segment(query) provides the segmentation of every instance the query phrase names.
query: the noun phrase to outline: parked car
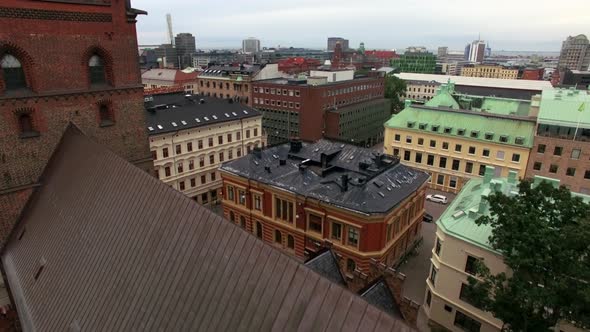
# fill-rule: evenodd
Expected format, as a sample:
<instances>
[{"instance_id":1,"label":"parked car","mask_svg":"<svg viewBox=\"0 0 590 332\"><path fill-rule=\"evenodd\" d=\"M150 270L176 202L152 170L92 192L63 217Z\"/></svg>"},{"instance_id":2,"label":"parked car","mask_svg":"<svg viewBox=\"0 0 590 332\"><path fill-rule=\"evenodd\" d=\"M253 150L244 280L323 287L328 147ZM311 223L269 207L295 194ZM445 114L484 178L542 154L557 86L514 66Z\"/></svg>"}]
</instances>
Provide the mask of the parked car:
<instances>
[{"instance_id":1,"label":"parked car","mask_svg":"<svg viewBox=\"0 0 590 332\"><path fill-rule=\"evenodd\" d=\"M433 216L427 213L424 213L422 221L424 222L431 223L433 222Z\"/></svg>"},{"instance_id":2,"label":"parked car","mask_svg":"<svg viewBox=\"0 0 590 332\"><path fill-rule=\"evenodd\" d=\"M434 194L436 195L428 195L426 196L426 200L442 204L447 204L448 202L447 197L442 195Z\"/></svg>"}]
</instances>

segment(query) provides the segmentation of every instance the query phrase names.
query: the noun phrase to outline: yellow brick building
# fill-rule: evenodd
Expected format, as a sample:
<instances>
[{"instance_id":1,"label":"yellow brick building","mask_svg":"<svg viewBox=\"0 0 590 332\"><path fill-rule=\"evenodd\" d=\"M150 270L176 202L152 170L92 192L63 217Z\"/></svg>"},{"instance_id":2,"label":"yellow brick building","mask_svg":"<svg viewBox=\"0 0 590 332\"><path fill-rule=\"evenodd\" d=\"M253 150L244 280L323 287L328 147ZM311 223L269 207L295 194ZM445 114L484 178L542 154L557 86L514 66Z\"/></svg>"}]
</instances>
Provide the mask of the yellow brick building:
<instances>
[{"instance_id":1,"label":"yellow brick building","mask_svg":"<svg viewBox=\"0 0 590 332\"><path fill-rule=\"evenodd\" d=\"M496 78L505 79L518 79L518 69L508 68L498 65L465 65L461 70L461 76L474 77Z\"/></svg>"},{"instance_id":2,"label":"yellow brick building","mask_svg":"<svg viewBox=\"0 0 590 332\"><path fill-rule=\"evenodd\" d=\"M408 103L405 109L385 123L385 132L384 153L399 156L402 163L425 170L431 175L430 188L457 193L468 179L484 175L486 166L494 166L496 176L507 176L509 171L515 171L521 179L525 176L530 149L532 148L535 123L534 118L528 117L530 102L508 99L453 95L454 85L451 83L441 86L437 96L424 105L412 105Z\"/></svg>"}]
</instances>

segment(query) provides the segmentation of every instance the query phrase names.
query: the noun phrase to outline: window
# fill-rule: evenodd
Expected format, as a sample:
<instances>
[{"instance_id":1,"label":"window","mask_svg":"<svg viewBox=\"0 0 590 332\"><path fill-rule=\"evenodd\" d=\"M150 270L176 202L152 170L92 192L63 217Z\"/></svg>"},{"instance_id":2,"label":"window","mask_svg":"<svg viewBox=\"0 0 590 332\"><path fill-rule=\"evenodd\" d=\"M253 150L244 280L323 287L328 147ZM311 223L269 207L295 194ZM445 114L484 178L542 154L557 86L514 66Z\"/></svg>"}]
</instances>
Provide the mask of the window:
<instances>
[{"instance_id":1,"label":"window","mask_svg":"<svg viewBox=\"0 0 590 332\"><path fill-rule=\"evenodd\" d=\"M423 145L424 143L424 139L422 138L418 138L418 145Z\"/></svg>"},{"instance_id":2,"label":"window","mask_svg":"<svg viewBox=\"0 0 590 332\"><path fill-rule=\"evenodd\" d=\"M216 172L212 172L210 178L211 176L211 181L215 181L216 179Z\"/></svg>"},{"instance_id":3,"label":"window","mask_svg":"<svg viewBox=\"0 0 590 332\"><path fill-rule=\"evenodd\" d=\"M399 142L400 140L401 142L401 135L397 134L395 134L394 139L394 140Z\"/></svg>"},{"instance_id":4,"label":"window","mask_svg":"<svg viewBox=\"0 0 590 332\"><path fill-rule=\"evenodd\" d=\"M465 132L465 129L463 128L461 128L457 130L457 135L464 136Z\"/></svg>"},{"instance_id":5,"label":"window","mask_svg":"<svg viewBox=\"0 0 590 332\"><path fill-rule=\"evenodd\" d=\"M224 152L220 152L219 155L219 161L222 162L224 161Z\"/></svg>"},{"instance_id":6,"label":"window","mask_svg":"<svg viewBox=\"0 0 590 332\"><path fill-rule=\"evenodd\" d=\"M483 149L482 154L483 157L489 157L490 155L490 150L488 149Z\"/></svg>"},{"instance_id":7,"label":"window","mask_svg":"<svg viewBox=\"0 0 590 332\"><path fill-rule=\"evenodd\" d=\"M425 130L427 125L426 123L420 123L419 125L419 129L421 130Z\"/></svg>"},{"instance_id":8,"label":"window","mask_svg":"<svg viewBox=\"0 0 590 332\"><path fill-rule=\"evenodd\" d=\"M198 140L198 149L202 149L203 147L203 141L202 140Z\"/></svg>"},{"instance_id":9,"label":"window","mask_svg":"<svg viewBox=\"0 0 590 332\"><path fill-rule=\"evenodd\" d=\"M223 144L223 136L219 135L221 136L218 136L218 144Z\"/></svg>"},{"instance_id":10,"label":"window","mask_svg":"<svg viewBox=\"0 0 590 332\"><path fill-rule=\"evenodd\" d=\"M453 158L452 165L452 170L459 171L460 165L460 160L454 159Z\"/></svg>"},{"instance_id":11,"label":"window","mask_svg":"<svg viewBox=\"0 0 590 332\"><path fill-rule=\"evenodd\" d=\"M434 155L430 155L430 153L427 157L427 165L432 166L434 165Z\"/></svg>"},{"instance_id":12,"label":"window","mask_svg":"<svg viewBox=\"0 0 590 332\"><path fill-rule=\"evenodd\" d=\"M481 323L470 317L457 310L455 316L454 325L459 327L465 331L470 332L479 332L481 328Z\"/></svg>"},{"instance_id":13,"label":"window","mask_svg":"<svg viewBox=\"0 0 590 332\"><path fill-rule=\"evenodd\" d=\"M435 254L438 256L440 256L440 252L442 247L442 244L439 238L437 236L435 246Z\"/></svg>"},{"instance_id":14,"label":"window","mask_svg":"<svg viewBox=\"0 0 590 332\"><path fill-rule=\"evenodd\" d=\"M293 236L292 235L288 235L287 240L287 247L290 249L294 250L295 248L295 241Z\"/></svg>"},{"instance_id":15,"label":"window","mask_svg":"<svg viewBox=\"0 0 590 332\"><path fill-rule=\"evenodd\" d=\"M434 140L430 140L430 147L435 148L436 146L436 141Z\"/></svg>"},{"instance_id":16,"label":"window","mask_svg":"<svg viewBox=\"0 0 590 332\"><path fill-rule=\"evenodd\" d=\"M205 165L205 161L204 157L200 157L199 162L200 167L204 167Z\"/></svg>"},{"instance_id":17,"label":"window","mask_svg":"<svg viewBox=\"0 0 590 332\"><path fill-rule=\"evenodd\" d=\"M422 153L418 153L418 151L415 155L415 162L418 163L422 163Z\"/></svg>"},{"instance_id":18,"label":"window","mask_svg":"<svg viewBox=\"0 0 590 332\"><path fill-rule=\"evenodd\" d=\"M430 308L431 304L431 300L432 296L430 291L427 291L426 299L425 303L426 301L427 306L429 306Z\"/></svg>"},{"instance_id":19,"label":"window","mask_svg":"<svg viewBox=\"0 0 590 332\"><path fill-rule=\"evenodd\" d=\"M190 181L190 183L191 187L195 187L196 185L196 180L195 178L191 178Z\"/></svg>"},{"instance_id":20,"label":"window","mask_svg":"<svg viewBox=\"0 0 590 332\"><path fill-rule=\"evenodd\" d=\"M406 150L405 152L404 150L404 159L405 161L409 161L411 158L411 152Z\"/></svg>"},{"instance_id":21,"label":"window","mask_svg":"<svg viewBox=\"0 0 590 332\"><path fill-rule=\"evenodd\" d=\"M430 276L429 279L431 282L434 287L435 285L437 271L434 265L432 265L431 270Z\"/></svg>"},{"instance_id":22,"label":"window","mask_svg":"<svg viewBox=\"0 0 590 332\"><path fill-rule=\"evenodd\" d=\"M292 223L294 218L294 212L293 203L289 201L276 197L275 198L275 218L286 222Z\"/></svg>"},{"instance_id":23,"label":"window","mask_svg":"<svg viewBox=\"0 0 590 332\"><path fill-rule=\"evenodd\" d=\"M519 162L520 160L520 155L518 154L512 154L512 161L515 162Z\"/></svg>"},{"instance_id":24,"label":"window","mask_svg":"<svg viewBox=\"0 0 590 332\"><path fill-rule=\"evenodd\" d=\"M157 151L151 151L152 155L152 159L155 160L157 160Z\"/></svg>"},{"instance_id":25,"label":"window","mask_svg":"<svg viewBox=\"0 0 590 332\"><path fill-rule=\"evenodd\" d=\"M350 226L346 227L348 228L347 245L354 246L358 246L359 236L359 230L356 228Z\"/></svg>"},{"instance_id":26,"label":"window","mask_svg":"<svg viewBox=\"0 0 590 332\"><path fill-rule=\"evenodd\" d=\"M549 168L549 172L552 173L557 173L558 169L558 165L554 164L551 164Z\"/></svg>"},{"instance_id":27,"label":"window","mask_svg":"<svg viewBox=\"0 0 590 332\"><path fill-rule=\"evenodd\" d=\"M504 135L500 135L499 137L499 141L503 143L509 142L508 141L508 136Z\"/></svg>"},{"instance_id":28,"label":"window","mask_svg":"<svg viewBox=\"0 0 590 332\"><path fill-rule=\"evenodd\" d=\"M485 139L488 140L492 140L494 136L494 134L492 133L485 133Z\"/></svg>"},{"instance_id":29,"label":"window","mask_svg":"<svg viewBox=\"0 0 590 332\"><path fill-rule=\"evenodd\" d=\"M497 151L496 155L496 159L498 159L503 160L505 155L504 151Z\"/></svg>"},{"instance_id":30,"label":"window","mask_svg":"<svg viewBox=\"0 0 590 332\"><path fill-rule=\"evenodd\" d=\"M21 137L26 137L35 136L38 134L37 133L34 129L32 118L30 113L23 113L18 116L18 118L20 133Z\"/></svg>"},{"instance_id":31,"label":"window","mask_svg":"<svg viewBox=\"0 0 590 332\"><path fill-rule=\"evenodd\" d=\"M194 168L194 160L190 159L192 160L189 160L189 170L193 170Z\"/></svg>"},{"instance_id":32,"label":"window","mask_svg":"<svg viewBox=\"0 0 590 332\"><path fill-rule=\"evenodd\" d=\"M213 138L211 137L209 138L208 139L208 146L211 147L212 147L214 143L213 142Z\"/></svg>"},{"instance_id":33,"label":"window","mask_svg":"<svg viewBox=\"0 0 590 332\"><path fill-rule=\"evenodd\" d=\"M478 175L483 176L485 175L486 166L485 164L481 164L479 168L479 170Z\"/></svg>"},{"instance_id":34,"label":"window","mask_svg":"<svg viewBox=\"0 0 590 332\"><path fill-rule=\"evenodd\" d=\"M573 149L571 153L571 159L578 160L580 156L581 152L581 150L579 149Z\"/></svg>"},{"instance_id":35,"label":"window","mask_svg":"<svg viewBox=\"0 0 590 332\"><path fill-rule=\"evenodd\" d=\"M474 155L476 152L476 148L472 146L470 146L468 152L469 154Z\"/></svg>"},{"instance_id":36,"label":"window","mask_svg":"<svg viewBox=\"0 0 590 332\"><path fill-rule=\"evenodd\" d=\"M590 170L586 170L584 175L584 179L590 179Z\"/></svg>"},{"instance_id":37,"label":"window","mask_svg":"<svg viewBox=\"0 0 590 332\"><path fill-rule=\"evenodd\" d=\"M566 175L569 176L575 176L576 169L571 167L568 167L566 170Z\"/></svg>"},{"instance_id":38,"label":"window","mask_svg":"<svg viewBox=\"0 0 590 332\"><path fill-rule=\"evenodd\" d=\"M234 159L233 158L233 150L230 149L228 152L228 160Z\"/></svg>"},{"instance_id":39,"label":"window","mask_svg":"<svg viewBox=\"0 0 590 332\"><path fill-rule=\"evenodd\" d=\"M546 149L546 145L542 144L539 144L537 148L537 152L540 153L544 153Z\"/></svg>"},{"instance_id":40,"label":"window","mask_svg":"<svg viewBox=\"0 0 590 332\"><path fill-rule=\"evenodd\" d=\"M356 264L355 261L349 258L347 260L347 269L346 267L347 272L352 273L354 272L356 268Z\"/></svg>"},{"instance_id":41,"label":"window","mask_svg":"<svg viewBox=\"0 0 590 332\"><path fill-rule=\"evenodd\" d=\"M523 145L524 143L524 137L519 137L521 136L515 138L515 144L519 145Z\"/></svg>"},{"instance_id":42,"label":"window","mask_svg":"<svg viewBox=\"0 0 590 332\"><path fill-rule=\"evenodd\" d=\"M244 216L240 216L240 225L244 230L246 227L246 220Z\"/></svg>"},{"instance_id":43,"label":"window","mask_svg":"<svg viewBox=\"0 0 590 332\"><path fill-rule=\"evenodd\" d=\"M539 171L540 171L542 167L542 163L540 162L534 162L533 169Z\"/></svg>"},{"instance_id":44,"label":"window","mask_svg":"<svg viewBox=\"0 0 590 332\"><path fill-rule=\"evenodd\" d=\"M473 295L470 291L469 286L468 284L462 283L461 286L459 297L461 300L476 307L478 307L473 299Z\"/></svg>"},{"instance_id":45,"label":"window","mask_svg":"<svg viewBox=\"0 0 590 332\"><path fill-rule=\"evenodd\" d=\"M236 152L237 156L237 157L241 157L241 148L238 147Z\"/></svg>"},{"instance_id":46,"label":"window","mask_svg":"<svg viewBox=\"0 0 590 332\"><path fill-rule=\"evenodd\" d=\"M308 216L308 224L309 230L317 233L322 234L322 217L311 213L309 213Z\"/></svg>"},{"instance_id":47,"label":"window","mask_svg":"<svg viewBox=\"0 0 590 332\"><path fill-rule=\"evenodd\" d=\"M258 136L258 129L256 128L254 128L253 132L253 136L256 137Z\"/></svg>"},{"instance_id":48,"label":"window","mask_svg":"<svg viewBox=\"0 0 590 332\"><path fill-rule=\"evenodd\" d=\"M450 134L452 130L452 128L450 127L445 127L444 129L444 133L446 134Z\"/></svg>"},{"instance_id":49,"label":"window","mask_svg":"<svg viewBox=\"0 0 590 332\"><path fill-rule=\"evenodd\" d=\"M261 196L259 195L254 195L254 209L259 211L263 210L261 208L262 203L261 202Z\"/></svg>"},{"instance_id":50,"label":"window","mask_svg":"<svg viewBox=\"0 0 590 332\"><path fill-rule=\"evenodd\" d=\"M445 157L440 157L439 160L439 167L442 168L446 168L446 166L447 158Z\"/></svg>"},{"instance_id":51,"label":"window","mask_svg":"<svg viewBox=\"0 0 590 332\"><path fill-rule=\"evenodd\" d=\"M177 155L182 153L181 145L177 145L176 144L175 149Z\"/></svg>"},{"instance_id":52,"label":"window","mask_svg":"<svg viewBox=\"0 0 590 332\"><path fill-rule=\"evenodd\" d=\"M188 142L187 145L187 150L188 152L192 152L193 151L192 142Z\"/></svg>"},{"instance_id":53,"label":"window","mask_svg":"<svg viewBox=\"0 0 590 332\"><path fill-rule=\"evenodd\" d=\"M437 177L437 184L440 185L444 185L445 176L441 174L440 173Z\"/></svg>"},{"instance_id":54,"label":"window","mask_svg":"<svg viewBox=\"0 0 590 332\"><path fill-rule=\"evenodd\" d=\"M471 131L470 136L470 137L474 138L478 138L479 134L479 131Z\"/></svg>"},{"instance_id":55,"label":"window","mask_svg":"<svg viewBox=\"0 0 590 332\"><path fill-rule=\"evenodd\" d=\"M238 203L241 205L246 205L246 195L245 191L241 190L238 190Z\"/></svg>"},{"instance_id":56,"label":"window","mask_svg":"<svg viewBox=\"0 0 590 332\"><path fill-rule=\"evenodd\" d=\"M214 155L210 155L209 158L209 162L210 164L214 164L215 162L215 160Z\"/></svg>"},{"instance_id":57,"label":"window","mask_svg":"<svg viewBox=\"0 0 590 332\"><path fill-rule=\"evenodd\" d=\"M439 128L439 126L437 125L433 125L431 128L432 131L434 132L438 132Z\"/></svg>"},{"instance_id":58,"label":"window","mask_svg":"<svg viewBox=\"0 0 590 332\"><path fill-rule=\"evenodd\" d=\"M476 273L476 265L479 260L478 258L468 255L467 258L466 262L465 271L466 272L472 275L475 275Z\"/></svg>"},{"instance_id":59,"label":"window","mask_svg":"<svg viewBox=\"0 0 590 332\"><path fill-rule=\"evenodd\" d=\"M448 150L449 148L449 143L447 142L443 142L442 145L442 149L444 150Z\"/></svg>"},{"instance_id":60,"label":"window","mask_svg":"<svg viewBox=\"0 0 590 332\"><path fill-rule=\"evenodd\" d=\"M178 173L182 173L183 171L183 163L178 163L177 168Z\"/></svg>"},{"instance_id":61,"label":"window","mask_svg":"<svg viewBox=\"0 0 590 332\"><path fill-rule=\"evenodd\" d=\"M113 120L111 112L109 109L108 105L103 104L99 106L99 112L100 124L101 126L105 126L113 124Z\"/></svg>"},{"instance_id":62,"label":"window","mask_svg":"<svg viewBox=\"0 0 590 332\"><path fill-rule=\"evenodd\" d=\"M473 171L473 163L471 162L466 162L465 171L467 173L471 174Z\"/></svg>"},{"instance_id":63,"label":"window","mask_svg":"<svg viewBox=\"0 0 590 332\"><path fill-rule=\"evenodd\" d=\"M169 155L168 148L163 148L162 152L163 154L163 158L165 158L169 157Z\"/></svg>"},{"instance_id":64,"label":"window","mask_svg":"<svg viewBox=\"0 0 590 332\"><path fill-rule=\"evenodd\" d=\"M331 225L331 238L340 241L342 238L342 224L334 222L332 222Z\"/></svg>"},{"instance_id":65,"label":"window","mask_svg":"<svg viewBox=\"0 0 590 332\"><path fill-rule=\"evenodd\" d=\"M179 189L182 191L186 190L185 189L185 183L184 181L180 181L179 184Z\"/></svg>"},{"instance_id":66,"label":"window","mask_svg":"<svg viewBox=\"0 0 590 332\"><path fill-rule=\"evenodd\" d=\"M167 177L171 176L171 171L170 167L166 167L164 168L165 172L165 176Z\"/></svg>"},{"instance_id":67,"label":"window","mask_svg":"<svg viewBox=\"0 0 590 332\"><path fill-rule=\"evenodd\" d=\"M275 243L282 244L282 235L280 231L279 230L275 230Z\"/></svg>"},{"instance_id":68,"label":"window","mask_svg":"<svg viewBox=\"0 0 590 332\"><path fill-rule=\"evenodd\" d=\"M406 143L411 144L412 142L412 137L410 136L406 136Z\"/></svg>"},{"instance_id":69,"label":"window","mask_svg":"<svg viewBox=\"0 0 590 332\"><path fill-rule=\"evenodd\" d=\"M263 228L262 224L258 221L256 221L256 236L261 239L263 238Z\"/></svg>"},{"instance_id":70,"label":"window","mask_svg":"<svg viewBox=\"0 0 590 332\"><path fill-rule=\"evenodd\" d=\"M563 148L558 146L557 145L554 149L554 153L553 154L557 156L561 156L562 154Z\"/></svg>"},{"instance_id":71,"label":"window","mask_svg":"<svg viewBox=\"0 0 590 332\"><path fill-rule=\"evenodd\" d=\"M5 54L0 60L0 67L2 71L3 76L6 90L13 90L25 88L27 87L26 79L22 65L20 61L14 56L10 54Z\"/></svg>"},{"instance_id":72,"label":"window","mask_svg":"<svg viewBox=\"0 0 590 332\"><path fill-rule=\"evenodd\" d=\"M400 150L398 148L394 148L393 153L394 156L399 156L399 154Z\"/></svg>"},{"instance_id":73,"label":"window","mask_svg":"<svg viewBox=\"0 0 590 332\"><path fill-rule=\"evenodd\" d=\"M461 152L462 148L462 145L458 144L456 144L455 147L455 151L457 152Z\"/></svg>"},{"instance_id":74,"label":"window","mask_svg":"<svg viewBox=\"0 0 590 332\"><path fill-rule=\"evenodd\" d=\"M451 176L449 182L449 187L454 188L458 187L457 186L457 180L458 178L454 176Z\"/></svg>"},{"instance_id":75,"label":"window","mask_svg":"<svg viewBox=\"0 0 590 332\"><path fill-rule=\"evenodd\" d=\"M205 175L201 175L201 184L205 184L206 182L206 176Z\"/></svg>"},{"instance_id":76,"label":"window","mask_svg":"<svg viewBox=\"0 0 590 332\"><path fill-rule=\"evenodd\" d=\"M232 186L228 186L227 189L228 196L228 200L233 201L235 200L234 193L234 187Z\"/></svg>"},{"instance_id":77,"label":"window","mask_svg":"<svg viewBox=\"0 0 590 332\"><path fill-rule=\"evenodd\" d=\"M90 83L93 84L105 84L106 82L105 68L103 59L99 55L95 54L90 57L88 62Z\"/></svg>"}]
</instances>

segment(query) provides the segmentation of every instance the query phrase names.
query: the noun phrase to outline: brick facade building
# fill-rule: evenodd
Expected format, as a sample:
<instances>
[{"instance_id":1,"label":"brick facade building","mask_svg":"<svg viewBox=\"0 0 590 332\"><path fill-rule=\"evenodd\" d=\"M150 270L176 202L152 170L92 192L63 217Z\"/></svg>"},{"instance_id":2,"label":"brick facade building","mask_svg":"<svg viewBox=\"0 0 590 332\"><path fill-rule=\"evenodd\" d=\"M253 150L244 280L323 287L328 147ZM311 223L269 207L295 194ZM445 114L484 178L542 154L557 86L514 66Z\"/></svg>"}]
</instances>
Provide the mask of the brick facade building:
<instances>
[{"instance_id":1,"label":"brick facade building","mask_svg":"<svg viewBox=\"0 0 590 332\"><path fill-rule=\"evenodd\" d=\"M223 183L223 211L225 217L267 242L302 260L312 257L324 248L331 248L338 257L340 268L355 292L367 284L371 275L371 265L375 262L393 267L412 247L419 238L424 207L427 173L399 164L399 159L377 153L372 150L324 140L309 144L294 140L289 143L262 150L256 149L245 157L226 163L220 167Z\"/></svg>"},{"instance_id":2,"label":"brick facade building","mask_svg":"<svg viewBox=\"0 0 590 332\"><path fill-rule=\"evenodd\" d=\"M83 0L60 3L53 1L27 1L5 0L0 8L0 124L0 222L0 246L4 242L34 189L43 183L39 177L69 122L73 122L92 138L107 146L119 155L145 169L152 168L143 111L143 92L138 65L135 17L144 12L131 8L128 1L109 1Z\"/></svg>"},{"instance_id":3,"label":"brick facade building","mask_svg":"<svg viewBox=\"0 0 590 332\"><path fill-rule=\"evenodd\" d=\"M254 82L252 97L254 107L263 113L263 126L268 136L269 146L285 142L292 137L299 137L306 141L314 141L324 137L343 140L362 145L376 143L382 135L382 125L389 117L389 102L383 99L384 93L384 77L359 78L327 83L325 77L310 77L306 80L291 79L277 79Z\"/></svg>"}]
</instances>

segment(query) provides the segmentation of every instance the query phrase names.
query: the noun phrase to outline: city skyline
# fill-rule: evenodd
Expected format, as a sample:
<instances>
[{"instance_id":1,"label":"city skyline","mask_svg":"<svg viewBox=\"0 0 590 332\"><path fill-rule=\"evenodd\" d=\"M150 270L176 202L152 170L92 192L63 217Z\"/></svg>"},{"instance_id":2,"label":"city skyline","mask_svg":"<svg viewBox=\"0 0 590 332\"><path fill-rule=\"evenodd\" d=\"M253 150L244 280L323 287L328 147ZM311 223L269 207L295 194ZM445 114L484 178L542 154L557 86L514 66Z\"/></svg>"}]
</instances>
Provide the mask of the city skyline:
<instances>
[{"instance_id":1,"label":"city skyline","mask_svg":"<svg viewBox=\"0 0 590 332\"><path fill-rule=\"evenodd\" d=\"M470 8L467 0L459 0L451 7L446 3L430 0L405 5L402 9L382 0L371 1L369 6L346 1L342 2L326 1L321 4L307 0L301 0L295 7L264 0L251 3L246 7L233 0L222 4L203 0L199 5L199 11L213 14L194 18L195 14L184 7L186 3L180 0L172 0L165 5L153 0L142 1L141 8L149 12L148 16L139 18L137 26L139 44L158 44L166 42L166 13L172 14L175 32L189 32L196 36L198 49L223 48L240 48L241 42L246 37L253 36L261 40L261 47L291 46L295 47L326 48L326 37L339 36L349 39L351 47L356 47L363 41L368 49L401 49L413 45L421 45L431 49L441 46L448 46L452 50L462 50L466 44L477 38L479 34L494 50L558 52L566 36L589 33L583 14L590 11L590 3L582 0L567 0L559 4L561 9L558 13L550 1L521 1L515 3L504 0L469 14L456 8ZM226 9L240 5L240 11L232 12ZM297 27L298 32L293 35L293 27ZM526 26L521 25L523 21L527 22Z\"/></svg>"}]
</instances>

